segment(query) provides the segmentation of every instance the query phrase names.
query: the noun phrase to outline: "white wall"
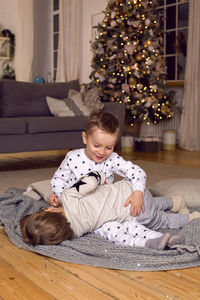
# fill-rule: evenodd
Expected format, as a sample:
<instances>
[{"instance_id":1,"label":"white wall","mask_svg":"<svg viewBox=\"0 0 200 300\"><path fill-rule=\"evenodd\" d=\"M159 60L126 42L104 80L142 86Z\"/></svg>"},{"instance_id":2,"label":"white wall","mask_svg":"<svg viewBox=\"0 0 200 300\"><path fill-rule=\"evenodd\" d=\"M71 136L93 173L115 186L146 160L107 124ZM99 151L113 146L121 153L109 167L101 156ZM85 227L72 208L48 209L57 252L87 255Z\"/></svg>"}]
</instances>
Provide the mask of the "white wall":
<instances>
[{"instance_id":1,"label":"white wall","mask_svg":"<svg viewBox=\"0 0 200 300\"><path fill-rule=\"evenodd\" d=\"M34 56L33 73L33 79L36 75L43 77L46 81L47 77L47 73L52 70L52 27L51 10L52 0L34 0L35 18ZM81 4L81 24L80 59L81 63L80 72L80 82L88 82L91 71L90 65L91 65L92 54L90 48L90 41L92 38L91 34L92 32L91 25L92 27L92 15L100 12L103 10L105 10L108 0L80 0ZM5 28L11 30L12 33L16 35L16 30L18 18L18 0L0 0L0 30L5 29Z\"/></svg>"},{"instance_id":2,"label":"white wall","mask_svg":"<svg viewBox=\"0 0 200 300\"><path fill-rule=\"evenodd\" d=\"M35 16L34 14L35 22L34 52L33 75L33 79L37 75L43 77L46 81L47 77L47 73L52 70L52 59L51 55L52 51L51 52L52 47L51 43L52 37L51 9L52 1L48 0L34 0ZM0 32L4 29L9 29L15 36L15 41L17 44L17 33L18 11L18 0L0 0Z\"/></svg>"},{"instance_id":3,"label":"white wall","mask_svg":"<svg viewBox=\"0 0 200 300\"><path fill-rule=\"evenodd\" d=\"M2 31L4 29L8 29L14 34L16 34L16 27L18 16L18 0L0 0L0 31Z\"/></svg>"}]
</instances>

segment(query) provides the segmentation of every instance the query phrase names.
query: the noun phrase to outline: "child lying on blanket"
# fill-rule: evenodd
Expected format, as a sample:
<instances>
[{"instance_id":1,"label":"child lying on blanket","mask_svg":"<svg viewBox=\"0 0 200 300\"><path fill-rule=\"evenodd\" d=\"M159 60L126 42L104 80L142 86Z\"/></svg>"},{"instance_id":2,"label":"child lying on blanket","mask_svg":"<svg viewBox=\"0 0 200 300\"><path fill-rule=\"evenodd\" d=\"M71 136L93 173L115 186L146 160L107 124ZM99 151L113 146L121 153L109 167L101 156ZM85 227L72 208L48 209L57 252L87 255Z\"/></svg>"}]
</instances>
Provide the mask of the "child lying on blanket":
<instances>
[{"instance_id":1,"label":"child lying on blanket","mask_svg":"<svg viewBox=\"0 0 200 300\"><path fill-rule=\"evenodd\" d=\"M177 236L170 237L170 233L162 234L145 228L143 224L138 224L137 219L140 219L145 224L154 229L163 228L179 228L193 219L200 216L199 213L186 215L177 214L163 211L171 208L173 204L171 199L162 197L153 198L148 190L145 190L144 197L145 203L150 201L151 207L148 205L144 213L135 218L130 216L128 208L123 206L124 199L133 191L130 183L124 180L119 181L113 184L102 185L105 180L105 174L98 172L92 172L83 177L69 189L64 190L61 196L62 205L58 207L51 207L24 217L21 221L22 234L25 241L34 245L41 244L57 244L65 240L74 236L80 236L93 231L119 244L131 246L142 246L155 249L162 250L168 245L170 246L181 242L181 238ZM147 217L149 209L154 211L152 220ZM116 231L115 235L108 233Z\"/></svg>"},{"instance_id":2,"label":"child lying on blanket","mask_svg":"<svg viewBox=\"0 0 200 300\"><path fill-rule=\"evenodd\" d=\"M22 218L20 222L22 234L25 242L34 245L55 245L60 243L65 240L75 237L76 235L73 231L70 224L67 219L62 204L60 207L49 209L41 210L34 213L26 216ZM94 232L112 241L116 244L121 245L120 240L123 242L123 246L137 246L155 249L156 250L163 250L167 245L170 247L177 243L181 241L180 237L176 235L171 237L169 233L164 234L148 229L134 220L130 221L127 221L121 224L115 221L105 223L99 228ZM116 236L112 236L112 230L110 236L106 235L108 234L110 225L116 227L118 232L117 231L118 239Z\"/></svg>"}]
</instances>

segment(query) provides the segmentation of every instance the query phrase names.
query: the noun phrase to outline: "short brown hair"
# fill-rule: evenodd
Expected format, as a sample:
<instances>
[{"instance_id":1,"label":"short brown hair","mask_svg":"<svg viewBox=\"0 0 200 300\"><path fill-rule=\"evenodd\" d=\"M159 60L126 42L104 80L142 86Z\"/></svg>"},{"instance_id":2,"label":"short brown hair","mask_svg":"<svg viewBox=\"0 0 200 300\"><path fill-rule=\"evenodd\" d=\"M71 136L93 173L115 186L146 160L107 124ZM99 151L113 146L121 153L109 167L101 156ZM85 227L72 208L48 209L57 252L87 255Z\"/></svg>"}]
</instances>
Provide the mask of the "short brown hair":
<instances>
[{"instance_id":1,"label":"short brown hair","mask_svg":"<svg viewBox=\"0 0 200 300\"><path fill-rule=\"evenodd\" d=\"M99 113L95 113L91 114L86 125L86 129L85 130L86 134L89 134L92 128L96 127L111 134L115 133L119 134L119 124L118 120L113 114L106 112L97 112Z\"/></svg>"},{"instance_id":2,"label":"short brown hair","mask_svg":"<svg viewBox=\"0 0 200 300\"><path fill-rule=\"evenodd\" d=\"M73 231L70 226L70 224L67 220L61 213L57 212L48 212L44 210L41 210L34 213L25 216L20 220L20 224L23 238L25 242L34 245L55 245L61 243L61 242L70 238L74 235Z\"/></svg>"}]
</instances>

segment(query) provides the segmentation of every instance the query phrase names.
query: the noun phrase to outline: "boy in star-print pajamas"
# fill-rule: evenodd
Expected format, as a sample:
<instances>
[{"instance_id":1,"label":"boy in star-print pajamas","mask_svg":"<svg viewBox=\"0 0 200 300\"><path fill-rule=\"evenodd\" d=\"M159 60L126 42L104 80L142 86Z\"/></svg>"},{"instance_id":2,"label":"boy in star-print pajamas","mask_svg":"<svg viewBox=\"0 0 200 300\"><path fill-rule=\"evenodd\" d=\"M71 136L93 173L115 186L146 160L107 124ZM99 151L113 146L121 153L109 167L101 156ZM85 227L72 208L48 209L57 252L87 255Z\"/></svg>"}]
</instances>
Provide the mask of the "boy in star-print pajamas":
<instances>
[{"instance_id":1,"label":"boy in star-print pajamas","mask_svg":"<svg viewBox=\"0 0 200 300\"><path fill-rule=\"evenodd\" d=\"M106 184L112 184L114 180L114 174L119 175L132 184L132 192L125 203L124 208L131 204L130 215L142 218L145 209L143 195L146 183L146 173L138 166L129 161L125 160L114 151L115 144L119 135L119 128L118 121L112 114L99 112L101 113L95 113L90 116L85 132L82 133L83 143L87 146L84 148L75 150L68 152L65 158L51 180L51 188L54 193L50 198L50 204L54 206L58 206L60 201L59 199L63 191L71 186L82 176L92 171L99 171L104 173L106 177ZM178 212L181 205L178 205L177 209L173 212ZM150 221L153 216L149 216Z\"/></svg>"},{"instance_id":2,"label":"boy in star-print pajamas","mask_svg":"<svg viewBox=\"0 0 200 300\"><path fill-rule=\"evenodd\" d=\"M73 185L81 176L93 171L100 171L105 173L106 177L106 183L110 184L114 182L114 175L115 173L131 183L133 188L133 192L124 204L126 206L131 205L130 210L130 214L134 216L139 216L140 211L144 211L143 193L146 185L146 173L139 166L134 164L130 161L125 160L114 151L114 148L119 135L119 124L117 119L112 114L103 112L93 114L89 117L86 129L82 134L83 142L86 146L85 148L75 150L68 152L65 158L51 180L51 188L54 194L50 198L50 204L55 205L58 203L60 195L65 189Z\"/></svg>"}]
</instances>

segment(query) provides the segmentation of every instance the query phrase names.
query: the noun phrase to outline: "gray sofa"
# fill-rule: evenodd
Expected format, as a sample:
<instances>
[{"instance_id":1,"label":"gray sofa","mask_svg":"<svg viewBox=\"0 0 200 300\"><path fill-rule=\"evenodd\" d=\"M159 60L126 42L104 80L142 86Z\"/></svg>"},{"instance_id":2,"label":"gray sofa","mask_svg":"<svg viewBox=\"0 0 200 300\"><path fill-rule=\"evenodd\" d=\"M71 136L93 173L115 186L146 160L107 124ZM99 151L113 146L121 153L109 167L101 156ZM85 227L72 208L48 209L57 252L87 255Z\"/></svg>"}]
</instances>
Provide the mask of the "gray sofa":
<instances>
[{"instance_id":1,"label":"gray sofa","mask_svg":"<svg viewBox=\"0 0 200 300\"><path fill-rule=\"evenodd\" d=\"M69 89L80 91L80 86L78 81L72 81L64 83L51 83L41 84L13 81L15 80L0 80L0 153L8 153L34 151L50 150L69 149L83 147L81 135L82 130L84 130L87 119L85 116L61 117L56 117L51 114L46 101L46 96L48 96L59 99L66 98L68 93ZM124 120L125 112L125 105L117 103L105 102L103 110L111 112L116 115L120 122L121 134L123 131Z\"/></svg>"}]
</instances>

